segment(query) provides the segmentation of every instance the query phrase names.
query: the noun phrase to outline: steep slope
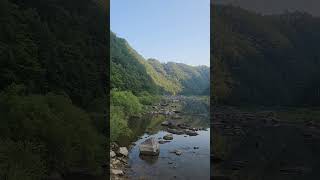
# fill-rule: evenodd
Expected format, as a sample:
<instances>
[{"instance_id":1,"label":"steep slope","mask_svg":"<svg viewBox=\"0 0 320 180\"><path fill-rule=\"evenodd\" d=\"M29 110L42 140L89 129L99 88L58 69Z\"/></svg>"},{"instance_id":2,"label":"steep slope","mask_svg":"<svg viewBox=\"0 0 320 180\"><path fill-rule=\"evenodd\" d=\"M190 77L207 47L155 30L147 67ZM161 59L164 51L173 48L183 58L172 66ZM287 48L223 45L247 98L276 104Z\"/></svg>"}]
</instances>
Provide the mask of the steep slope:
<instances>
[{"instance_id":1,"label":"steep slope","mask_svg":"<svg viewBox=\"0 0 320 180\"><path fill-rule=\"evenodd\" d=\"M125 39L119 38L113 33L111 31L110 36L111 70L111 88L116 88L120 90L130 90L136 93L140 92L145 91L152 93L158 93L160 89L154 82L147 72L146 68L144 64L144 58L140 55L129 45Z\"/></svg>"},{"instance_id":2,"label":"steep slope","mask_svg":"<svg viewBox=\"0 0 320 180\"><path fill-rule=\"evenodd\" d=\"M236 104L241 104L245 103L254 104L284 104L288 105L303 104L313 104L319 102L319 97L318 92L319 86L319 82L320 54L318 43L320 39L320 19L305 13L297 12L280 15L264 16L236 7L217 5L213 5L211 13L212 23L213 30L211 36L213 42L211 52L213 59L213 94L218 101L222 102Z\"/></svg>"},{"instance_id":3,"label":"steep slope","mask_svg":"<svg viewBox=\"0 0 320 180\"><path fill-rule=\"evenodd\" d=\"M27 87L28 91L34 93L44 93L52 91L64 92L68 94L76 105L86 108L93 98L94 99L105 95L105 83L107 79L106 67L107 63L103 60L107 55L105 50L106 46L105 29L103 25L105 21L104 7L91 0L83 0L77 1L77 4L61 0L52 1L50 0L30 0L26 1L20 0L3 0L0 4L1 17L0 32L0 89L3 89L12 83L23 84Z\"/></svg>"},{"instance_id":4,"label":"steep slope","mask_svg":"<svg viewBox=\"0 0 320 180\"><path fill-rule=\"evenodd\" d=\"M197 66L195 67L187 65L180 63L176 63L170 62L166 64L164 64L164 68L170 78L178 82L182 87L181 94L185 94L189 95L194 94L198 95L203 94L207 91L210 83L210 72L208 67L206 66Z\"/></svg>"},{"instance_id":5,"label":"steep slope","mask_svg":"<svg viewBox=\"0 0 320 180\"><path fill-rule=\"evenodd\" d=\"M106 18L104 0L81 0L74 2L62 0L0 0L0 7L0 156L0 179L48 179L50 175L65 177L80 170L88 174L101 174L106 170L101 167L106 161L107 128L106 122L102 115L107 106L106 97L106 84L108 77L106 56L107 57L107 39L105 35L108 30L105 26Z\"/></svg>"},{"instance_id":6,"label":"steep slope","mask_svg":"<svg viewBox=\"0 0 320 180\"><path fill-rule=\"evenodd\" d=\"M175 63L171 62L164 64L155 59L150 59L146 60L131 47L125 39L118 38L114 33L110 33L111 45L111 74L112 88L116 88L122 90L130 90L136 93L147 91L151 93L167 93L174 94L197 95L207 94L209 87L209 68L205 66L201 66L195 67L179 63Z\"/></svg>"},{"instance_id":7,"label":"steep slope","mask_svg":"<svg viewBox=\"0 0 320 180\"><path fill-rule=\"evenodd\" d=\"M162 87L165 92L168 92L174 94L180 93L182 88L181 84L177 81L168 75L164 68L163 64L162 64L157 60L153 59L149 59L149 60L143 62L149 75L158 86Z\"/></svg>"}]
</instances>

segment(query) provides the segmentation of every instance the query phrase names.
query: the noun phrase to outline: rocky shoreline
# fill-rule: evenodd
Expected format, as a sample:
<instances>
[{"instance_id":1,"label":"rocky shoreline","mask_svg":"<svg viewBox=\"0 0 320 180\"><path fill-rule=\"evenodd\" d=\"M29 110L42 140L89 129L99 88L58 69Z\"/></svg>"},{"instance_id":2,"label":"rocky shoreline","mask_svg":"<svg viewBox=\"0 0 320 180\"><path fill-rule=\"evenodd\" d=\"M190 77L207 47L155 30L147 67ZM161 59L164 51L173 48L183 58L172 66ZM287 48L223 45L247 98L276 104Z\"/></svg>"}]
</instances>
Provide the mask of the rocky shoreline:
<instances>
[{"instance_id":1,"label":"rocky shoreline","mask_svg":"<svg viewBox=\"0 0 320 180\"><path fill-rule=\"evenodd\" d=\"M142 156L145 153L153 155L158 155L160 151L159 145L169 143L173 140L173 134L179 135L183 135L184 137L193 136L197 136L199 131L206 131L206 128L196 128L186 123L182 123L183 117L183 112L178 108L180 108L178 104L183 100L183 97L167 97L166 100L159 103L157 105L151 106L152 110L148 114L155 115L162 115L166 117L166 120L161 123L162 129L168 132L167 134L162 137L155 139L151 136L146 137L147 139L139 145L144 144L144 151L149 150L151 152L142 152ZM128 147L120 147L116 143L112 143L111 147L110 156L110 169L111 179L119 180L124 179L128 179L128 172L130 169L128 162L128 155L130 150L133 145L131 145ZM170 152L179 156L183 154L182 150L175 149ZM150 135L149 129L145 132ZM192 147L195 150L200 148L198 147ZM152 152L155 147L159 148ZM141 146L140 148L140 154L141 152Z\"/></svg>"},{"instance_id":2,"label":"rocky shoreline","mask_svg":"<svg viewBox=\"0 0 320 180\"><path fill-rule=\"evenodd\" d=\"M129 152L127 148L128 147L121 147L116 144L117 143L113 143L111 144L110 157L110 178L113 180L121 180L128 179L125 172L128 167L129 169L128 160L128 156Z\"/></svg>"}]
</instances>

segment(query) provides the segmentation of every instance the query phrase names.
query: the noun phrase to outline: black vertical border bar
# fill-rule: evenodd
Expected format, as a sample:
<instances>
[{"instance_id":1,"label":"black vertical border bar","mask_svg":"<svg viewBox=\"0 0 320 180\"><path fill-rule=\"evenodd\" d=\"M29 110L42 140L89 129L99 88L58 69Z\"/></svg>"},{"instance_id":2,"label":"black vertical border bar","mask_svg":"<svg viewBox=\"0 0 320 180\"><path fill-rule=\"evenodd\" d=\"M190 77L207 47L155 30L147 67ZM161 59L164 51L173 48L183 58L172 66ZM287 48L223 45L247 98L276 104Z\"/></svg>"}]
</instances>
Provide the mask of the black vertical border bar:
<instances>
[{"instance_id":1,"label":"black vertical border bar","mask_svg":"<svg viewBox=\"0 0 320 180\"><path fill-rule=\"evenodd\" d=\"M214 74L213 69L213 61L214 61L213 57L214 46L213 48L214 29L212 26L213 22L212 24L213 18L212 20L213 14L213 1L215 0L210 0L210 21L209 19L210 24L209 29L210 27L210 110L209 108L210 112L210 179L213 179L214 164L213 163L213 150L214 146L213 139L213 124L214 118L213 120L214 114L214 110L213 85Z\"/></svg>"},{"instance_id":2,"label":"black vertical border bar","mask_svg":"<svg viewBox=\"0 0 320 180\"><path fill-rule=\"evenodd\" d=\"M104 29L105 27L106 49L106 55L105 59L106 63L106 73L105 78L106 76L105 85L105 89L107 100L106 99L107 105L104 115L104 119L106 123L107 130L106 138L107 136L106 143L106 151L107 149L106 158L107 156L106 163L106 168L105 166L106 174L106 179L110 179L110 152L109 154L110 146L110 0L104 0L105 2L106 13L105 16L105 23Z\"/></svg>"}]
</instances>

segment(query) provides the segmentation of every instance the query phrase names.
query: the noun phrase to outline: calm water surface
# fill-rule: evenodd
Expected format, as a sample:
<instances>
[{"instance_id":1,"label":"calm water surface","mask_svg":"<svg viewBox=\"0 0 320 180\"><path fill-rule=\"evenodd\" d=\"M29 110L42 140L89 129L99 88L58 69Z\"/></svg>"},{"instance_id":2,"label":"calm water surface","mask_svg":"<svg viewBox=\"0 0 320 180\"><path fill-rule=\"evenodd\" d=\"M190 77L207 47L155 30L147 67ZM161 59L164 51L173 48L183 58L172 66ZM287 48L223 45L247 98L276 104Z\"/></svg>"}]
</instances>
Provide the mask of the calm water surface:
<instances>
[{"instance_id":1,"label":"calm water surface","mask_svg":"<svg viewBox=\"0 0 320 180\"><path fill-rule=\"evenodd\" d=\"M159 156L141 156L139 153L139 145L149 137L161 138L169 132L165 132L165 127L161 127L161 123L165 118L157 116L152 118L151 122L159 122L151 125L153 129L157 129L149 133L143 133L135 143L135 145L130 149L129 156L129 162L130 168L128 171L129 179L159 179L163 180L178 179L184 180L193 179L205 180L210 178L210 128L207 128L207 131L198 131L199 135L195 136L179 135L173 135L173 141L164 144L160 144L160 152ZM203 127L207 127L207 121L202 117L189 116L189 118L184 117L182 121L193 122L193 127L201 126ZM170 153L175 150L180 150L183 154L179 156L174 153ZM194 147L199 147L199 149L194 149ZM149 123L148 127L150 127Z\"/></svg>"}]
</instances>

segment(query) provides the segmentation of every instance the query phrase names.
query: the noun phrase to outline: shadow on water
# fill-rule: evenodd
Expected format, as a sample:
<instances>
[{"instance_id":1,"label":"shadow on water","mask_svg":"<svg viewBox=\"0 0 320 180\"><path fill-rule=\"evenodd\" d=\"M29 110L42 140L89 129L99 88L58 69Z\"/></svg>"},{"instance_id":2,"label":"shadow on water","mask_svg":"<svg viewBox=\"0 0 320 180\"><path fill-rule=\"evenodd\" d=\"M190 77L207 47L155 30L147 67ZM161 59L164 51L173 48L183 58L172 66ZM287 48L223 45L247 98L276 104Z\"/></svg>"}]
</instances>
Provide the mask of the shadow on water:
<instances>
[{"instance_id":1,"label":"shadow on water","mask_svg":"<svg viewBox=\"0 0 320 180\"><path fill-rule=\"evenodd\" d=\"M159 159L158 156L148 156L139 154L140 159L147 163L148 164L152 165L156 163L158 160Z\"/></svg>"}]
</instances>

